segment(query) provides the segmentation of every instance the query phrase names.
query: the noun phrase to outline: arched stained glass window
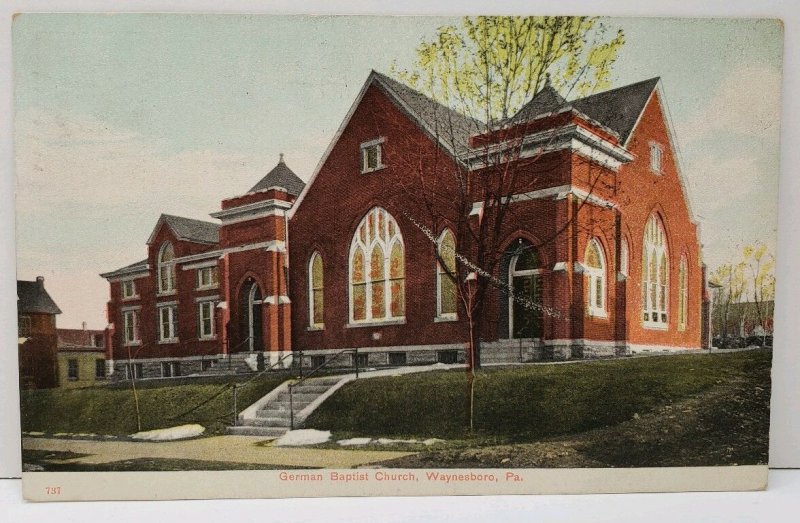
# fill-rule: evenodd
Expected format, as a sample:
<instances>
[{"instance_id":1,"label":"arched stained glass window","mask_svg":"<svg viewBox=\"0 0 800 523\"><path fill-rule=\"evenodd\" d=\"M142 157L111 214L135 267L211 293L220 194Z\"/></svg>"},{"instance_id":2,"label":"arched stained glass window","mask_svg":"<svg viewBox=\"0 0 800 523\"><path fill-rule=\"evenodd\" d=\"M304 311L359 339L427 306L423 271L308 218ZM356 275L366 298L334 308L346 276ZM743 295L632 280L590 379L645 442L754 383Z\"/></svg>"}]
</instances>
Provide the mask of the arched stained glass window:
<instances>
[{"instance_id":1,"label":"arched stained glass window","mask_svg":"<svg viewBox=\"0 0 800 523\"><path fill-rule=\"evenodd\" d=\"M455 318L457 313L457 290L456 283L452 276L456 275L455 237L448 228L439 237L437 248L438 250L437 271L437 317L442 318Z\"/></svg>"},{"instance_id":2,"label":"arched stained glass window","mask_svg":"<svg viewBox=\"0 0 800 523\"><path fill-rule=\"evenodd\" d=\"M642 316L644 325L665 328L668 321L668 281L669 267L665 233L662 222L657 215L653 214L649 219L646 225L643 243L642 260Z\"/></svg>"},{"instance_id":3,"label":"arched stained glass window","mask_svg":"<svg viewBox=\"0 0 800 523\"><path fill-rule=\"evenodd\" d=\"M587 306L588 313L593 316L606 316L606 277L605 262L602 247L597 239L592 239L587 245L584 261L586 267L585 271L587 278L588 291L587 296L588 301Z\"/></svg>"},{"instance_id":4,"label":"arched stained glass window","mask_svg":"<svg viewBox=\"0 0 800 523\"><path fill-rule=\"evenodd\" d=\"M324 286L323 263L322 257L318 252L314 252L311 257L309 264L309 322L312 327L321 328L324 324L324 309L323 292Z\"/></svg>"},{"instance_id":5,"label":"arched stained glass window","mask_svg":"<svg viewBox=\"0 0 800 523\"><path fill-rule=\"evenodd\" d=\"M682 256L679 268L679 297L678 320L678 327L681 331L686 330L687 324L688 291L688 263L685 255Z\"/></svg>"},{"instance_id":6,"label":"arched stained glass window","mask_svg":"<svg viewBox=\"0 0 800 523\"><path fill-rule=\"evenodd\" d=\"M394 218L384 209L377 207L370 210L359 225L354 235L350 250L350 322L378 322L404 318L405 312L404 285L405 281L404 252L403 240Z\"/></svg>"},{"instance_id":7,"label":"arched stained glass window","mask_svg":"<svg viewBox=\"0 0 800 523\"><path fill-rule=\"evenodd\" d=\"M170 242L164 243L159 251L157 263L158 281L158 289L159 293L165 293L175 291L175 259L174 248Z\"/></svg>"}]
</instances>

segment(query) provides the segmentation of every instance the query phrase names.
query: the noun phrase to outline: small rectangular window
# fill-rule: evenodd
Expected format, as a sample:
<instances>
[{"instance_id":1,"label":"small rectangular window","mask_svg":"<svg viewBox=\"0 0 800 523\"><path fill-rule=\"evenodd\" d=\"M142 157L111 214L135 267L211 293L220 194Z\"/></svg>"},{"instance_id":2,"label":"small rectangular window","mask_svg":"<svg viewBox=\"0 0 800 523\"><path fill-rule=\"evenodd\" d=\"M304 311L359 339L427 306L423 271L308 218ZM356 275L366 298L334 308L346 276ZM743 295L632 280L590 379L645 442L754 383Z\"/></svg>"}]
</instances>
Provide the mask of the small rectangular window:
<instances>
[{"instance_id":1,"label":"small rectangular window","mask_svg":"<svg viewBox=\"0 0 800 523\"><path fill-rule=\"evenodd\" d=\"M407 357L406 353L402 352L393 352L388 354L388 359L389 365L396 366L401 366L406 365L407 361Z\"/></svg>"},{"instance_id":2,"label":"small rectangular window","mask_svg":"<svg viewBox=\"0 0 800 523\"><path fill-rule=\"evenodd\" d=\"M383 138L377 139L361 144L361 155L362 173L368 173L380 169L384 167L383 160L383 152L382 150Z\"/></svg>"},{"instance_id":3,"label":"small rectangular window","mask_svg":"<svg viewBox=\"0 0 800 523\"><path fill-rule=\"evenodd\" d=\"M138 311L133 310L123 312L123 327L124 345L130 345L139 343L139 326Z\"/></svg>"},{"instance_id":4,"label":"small rectangular window","mask_svg":"<svg viewBox=\"0 0 800 523\"><path fill-rule=\"evenodd\" d=\"M352 354L352 365L361 368L366 368L368 365L368 354Z\"/></svg>"},{"instance_id":5,"label":"small rectangular window","mask_svg":"<svg viewBox=\"0 0 800 523\"><path fill-rule=\"evenodd\" d=\"M213 338L215 334L214 309L215 305L214 301L203 301L198 304L198 318L199 338Z\"/></svg>"},{"instance_id":6,"label":"small rectangular window","mask_svg":"<svg viewBox=\"0 0 800 523\"><path fill-rule=\"evenodd\" d=\"M32 327L31 318L28 316L18 316L18 336L21 338L27 338L31 337L32 331Z\"/></svg>"},{"instance_id":7,"label":"small rectangular window","mask_svg":"<svg viewBox=\"0 0 800 523\"><path fill-rule=\"evenodd\" d=\"M123 299L128 299L136 297L136 286L134 280L124 280L121 285L122 289L122 295Z\"/></svg>"},{"instance_id":8,"label":"small rectangular window","mask_svg":"<svg viewBox=\"0 0 800 523\"><path fill-rule=\"evenodd\" d=\"M174 306L163 306L158 308L159 314L159 342L173 342L177 341L177 307L173 305Z\"/></svg>"},{"instance_id":9,"label":"small rectangular window","mask_svg":"<svg viewBox=\"0 0 800 523\"><path fill-rule=\"evenodd\" d=\"M95 379L106 379L106 369L105 360L101 359L95 359Z\"/></svg>"},{"instance_id":10,"label":"small rectangular window","mask_svg":"<svg viewBox=\"0 0 800 523\"><path fill-rule=\"evenodd\" d=\"M458 352L454 350L450 350L446 351L441 351L437 352L437 362L445 364L453 364L457 363L458 357Z\"/></svg>"},{"instance_id":11,"label":"small rectangular window","mask_svg":"<svg viewBox=\"0 0 800 523\"><path fill-rule=\"evenodd\" d=\"M131 363L125 365L125 369L126 379L130 380L131 379L141 379L143 376L143 364L139 363L129 364Z\"/></svg>"},{"instance_id":12,"label":"small rectangular window","mask_svg":"<svg viewBox=\"0 0 800 523\"><path fill-rule=\"evenodd\" d=\"M198 289L214 288L218 287L218 267L214 266L212 267L204 267L197 270Z\"/></svg>"},{"instance_id":13,"label":"small rectangular window","mask_svg":"<svg viewBox=\"0 0 800 523\"><path fill-rule=\"evenodd\" d=\"M311 366L312 368L316 368L324 364L325 362L325 356L323 355L318 355L316 356L311 356Z\"/></svg>"},{"instance_id":14,"label":"small rectangular window","mask_svg":"<svg viewBox=\"0 0 800 523\"><path fill-rule=\"evenodd\" d=\"M162 377L177 377L181 375L180 368L180 362L174 361L170 362L161 362L161 373Z\"/></svg>"},{"instance_id":15,"label":"small rectangular window","mask_svg":"<svg viewBox=\"0 0 800 523\"><path fill-rule=\"evenodd\" d=\"M69 359L67 363L68 364L67 375L68 379L72 381L78 380L79 376L78 361L77 359Z\"/></svg>"},{"instance_id":16,"label":"small rectangular window","mask_svg":"<svg viewBox=\"0 0 800 523\"><path fill-rule=\"evenodd\" d=\"M662 164L663 150L660 144L654 143L650 143L650 166L652 171L658 174L662 174Z\"/></svg>"}]
</instances>

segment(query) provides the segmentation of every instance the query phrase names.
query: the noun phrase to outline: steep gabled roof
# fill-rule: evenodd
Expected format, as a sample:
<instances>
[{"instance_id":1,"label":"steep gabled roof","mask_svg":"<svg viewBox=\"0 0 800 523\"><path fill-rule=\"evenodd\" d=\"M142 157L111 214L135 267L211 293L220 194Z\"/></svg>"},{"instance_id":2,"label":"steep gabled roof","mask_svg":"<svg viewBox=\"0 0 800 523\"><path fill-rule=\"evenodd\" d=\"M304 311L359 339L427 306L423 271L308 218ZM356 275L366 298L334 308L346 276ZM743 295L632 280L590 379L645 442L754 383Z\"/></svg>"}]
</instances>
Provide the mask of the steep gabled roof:
<instances>
[{"instance_id":1,"label":"steep gabled roof","mask_svg":"<svg viewBox=\"0 0 800 523\"><path fill-rule=\"evenodd\" d=\"M283 154L281 152L278 164L247 192L252 193L272 187L281 187L286 189L290 195L298 196L306 185L284 162Z\"/></svg>"},{"instance_id":2,"label":"steep gabled roof","mask_svg":"<svg viewBox=\"0 0 800 523\"><path fill-rule=\"evenodd\" d=\"M378 72L373 71L372 74L380 87L392 97L401 102L401 108L426 131L440 140L452 150L466 146L470 136L479 132L483 124L477 120L464 115L428 97L406 85Z\"/></svg>"},{"instance_id":3,"label":"steep gabled roof","mask_svg":"<svg viewBox=\"0 0 800 523\"><path fill-rule=\"evenodd\" d=\"M626 144L634 128L660 78L656 77L650 79L600 93L573 101L571 105L576 109L613 130L619 135L621 143Z\"/></svg>"},{"instance_id":4,"label":"steep gabled roof","mask_svg":"<svg viewBox=\"0 0 800 523\"><path fill-rule=\"evenodd\" d=\"M215 244L219 242L219 224L193 219L171 215L162 214L159 219L147 243L151 243L154 239L157 232L164 222L170 228L178 239L192 242L208 244Z\"/></svg>"},{"instance_id":5,"label":"steep gabled roof","mask_svg":"<svg viewBox=\"0 0 800 523\"><path fill-rule=\"evenodd\" d=\"M626 143L659 80L658 77L595 94L568 102L547 82L541 90L512 117L508 121L512 123L520 123L561 109L573 108L612 130L618 135L622 144Z\"/></svg>"},{"instance_id":6,"label":"steep gabled roof","mask_svg":"<svg viewBox=\"0 0 800 523\"><path fill-rule=\"evenodd\" d=\"M25 313L61 314L62 312L44 288L43 281L27 281L17 280L18 313Z\"/></svg>"}]
</instances>

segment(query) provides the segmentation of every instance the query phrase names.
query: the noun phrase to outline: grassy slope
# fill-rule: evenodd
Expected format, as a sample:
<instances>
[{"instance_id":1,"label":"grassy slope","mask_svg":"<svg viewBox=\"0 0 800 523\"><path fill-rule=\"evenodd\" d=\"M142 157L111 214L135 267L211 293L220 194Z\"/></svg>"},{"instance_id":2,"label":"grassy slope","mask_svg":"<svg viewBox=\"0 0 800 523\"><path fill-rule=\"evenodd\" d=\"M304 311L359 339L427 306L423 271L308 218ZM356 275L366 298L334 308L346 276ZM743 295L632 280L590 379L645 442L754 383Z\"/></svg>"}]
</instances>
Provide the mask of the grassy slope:
<instances>
[{"instance_id":1,"label":"grassy slope","mask_svg":"<svg viewBox=\"0 0 800 523\"><path fill-rule=\"evenodd\" d=\"M757 373L759 383L769 391L769 371L771 352L742 352L728 354L680 355L571 364L486 369L477 374L475 390L475 435L487 442L533 442L539 439L615 425L658 408L708 392L715 387ZM444 371L385 378L359 380L344 387L317 410L306 423L307 427L333 430L343 434L367 436L463 438L465 434L465 377L463 371Z\"/></svg>"},{"instance_id":2,"label":"grassy slope","mask_svg":"<svg viewBox=\"0 0 800 523\"><path fill-rule=\"evenodd\" d=\"M40 431L50 434L62 432L124 435L136 432L137 427L133 394L130 388L117 388L95 387L86 389L21 391L22 431ZM168 427L188 423L200 423L211 433L221 432L232 419L232 389L228 389L208 403L179 419L171 419L214 395L224 387L225 383L205 384L197 383L176 385L142 382L148 385L138 391L143 430ZM245 388L238 391L238 404L240 410L254 402L286 379L284 375L275 376L267 375L254 381ZM245 378L238 377L228 382L242 382Z\"/></svg>"}]
</instances>

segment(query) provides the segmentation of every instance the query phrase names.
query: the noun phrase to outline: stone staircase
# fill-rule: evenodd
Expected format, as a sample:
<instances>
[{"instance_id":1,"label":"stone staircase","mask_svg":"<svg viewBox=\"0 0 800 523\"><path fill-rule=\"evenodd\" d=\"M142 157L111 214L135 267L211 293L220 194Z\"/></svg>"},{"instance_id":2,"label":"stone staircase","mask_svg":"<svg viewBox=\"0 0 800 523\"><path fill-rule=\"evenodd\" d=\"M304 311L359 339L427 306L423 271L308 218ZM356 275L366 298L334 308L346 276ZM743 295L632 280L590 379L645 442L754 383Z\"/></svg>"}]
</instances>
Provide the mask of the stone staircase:
<instances>
[{"instance_id":1,"label":"stone staircase","mask_svg":"<svg viewBox=\"0 0 800 523\"><path fill-rule=\"evenodd\" d=\"M295 379L285 382L257 402L240 413L238 417L236 426L228 427L227 432L231 434L264 436L270 438L278 438L290 430L291 422L290 404L294 407L294 421L295 428L299 428L310 413L320 405L326 398L353 377L349 376L329 376L309 379L293 387L292 399L290 403L289 384L295 382Z\"/></svg>"}]
</instances>

